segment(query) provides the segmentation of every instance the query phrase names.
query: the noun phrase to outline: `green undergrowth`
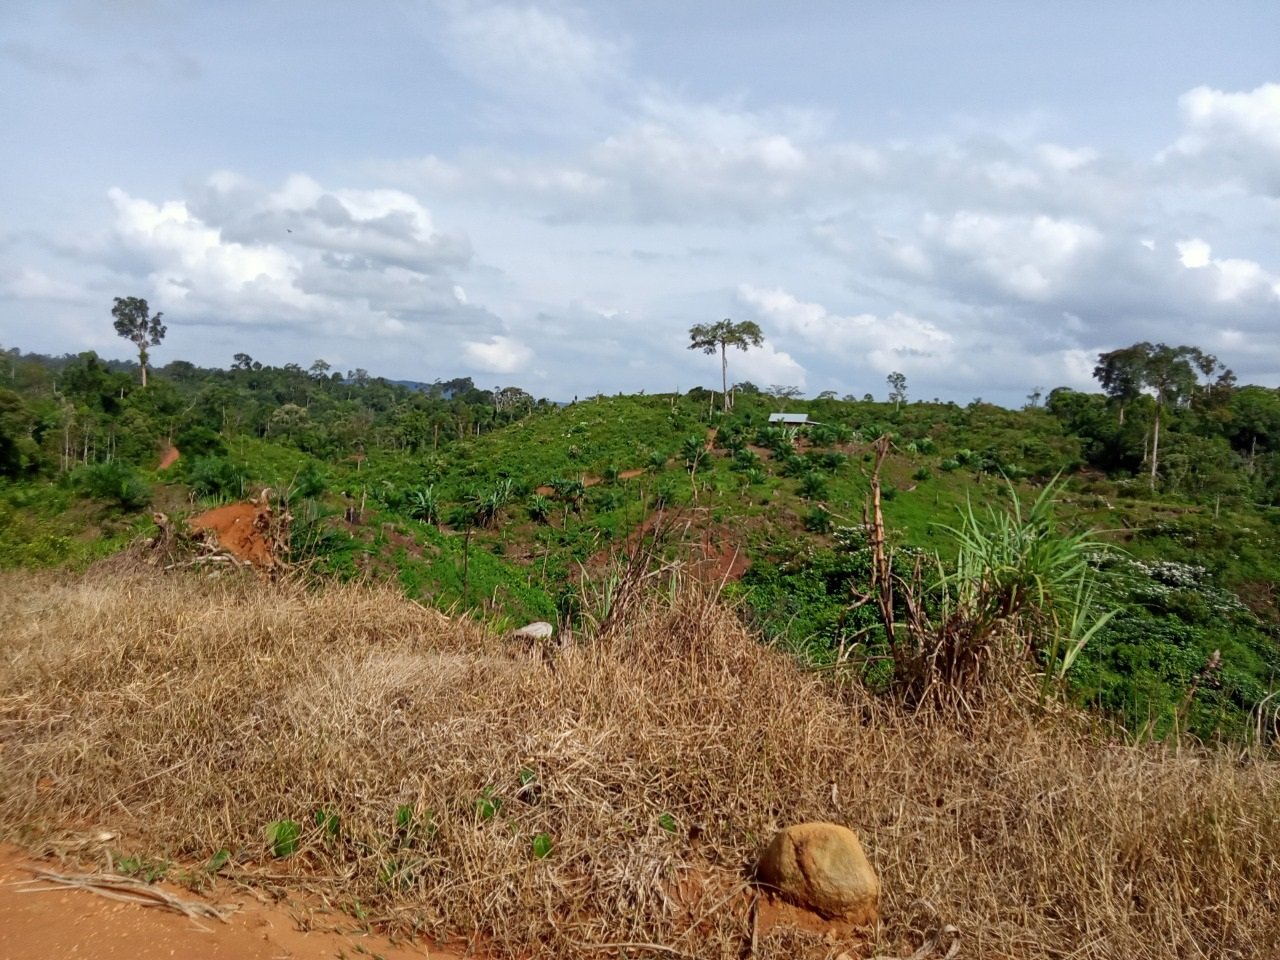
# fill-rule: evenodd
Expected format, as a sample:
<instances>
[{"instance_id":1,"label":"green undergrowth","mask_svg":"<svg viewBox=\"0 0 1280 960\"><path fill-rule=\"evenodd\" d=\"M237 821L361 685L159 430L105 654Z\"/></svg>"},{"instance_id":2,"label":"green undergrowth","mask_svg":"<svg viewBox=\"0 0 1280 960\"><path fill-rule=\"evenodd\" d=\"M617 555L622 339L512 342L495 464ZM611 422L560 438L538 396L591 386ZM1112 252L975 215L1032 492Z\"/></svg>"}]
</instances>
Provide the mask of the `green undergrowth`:
<instances>
[{"instance_id":1,"label":"green undergrowth","mask_svg":"<svg viewBox=\"0 0 1280 960\"><path fill-rule=\"evenodd\" d=\"M351 443L342 455L315 456L286 439L189 431L192 452L163 474L130 465L82 467L59 477L15 479L0 487L0 566L83 566L147 530L152 508L180 515L273 490L292 513L294 558L321 576L394 582L418 602L513 623L545 618L566 627L593 613L583 606L660 515L670 522L674 557L681 539L747 555L751 567L728 594L762 637L825 669L858 658L862 680L878 687L886 682L885 646L869 605L859 605L870 571L862 521L873 465L872 443L883 434L892 440L881 478L887 535L899 564L952 564L958 553L953 528L967 507L1006 506L1011 495L1029 504L1055 475L1063 479L1054 496L1055 521L1062 531L1092 531L1115 550L1096 572L1113 616L1082 651L1068 679L1074 696L1152 737L1185 730L1206 737L1242 735L1252 712L1280 683L1280 510L1243 494L1244 485L1150 487L1144 478L1084 468L1093 441L1070 433L1069 422L1040 409L1012 411L985 404L912 403L904 406L832 399L788 402L785 409L807 413L819 425L794 434L766 424L780 402L747 391L726 416L703 390L685 395L597 397L534 413L477 435L463 429L411 447Z\"/></svg>"}]
</instances>

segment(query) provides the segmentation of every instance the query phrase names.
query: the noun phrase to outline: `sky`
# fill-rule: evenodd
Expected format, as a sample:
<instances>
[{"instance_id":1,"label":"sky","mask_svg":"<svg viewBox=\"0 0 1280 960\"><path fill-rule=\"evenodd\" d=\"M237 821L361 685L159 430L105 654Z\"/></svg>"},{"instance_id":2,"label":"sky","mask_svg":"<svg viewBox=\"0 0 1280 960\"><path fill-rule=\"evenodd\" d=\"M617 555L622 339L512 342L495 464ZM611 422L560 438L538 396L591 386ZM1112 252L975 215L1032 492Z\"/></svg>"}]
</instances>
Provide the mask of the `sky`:
<instances>
[{"instance_id":1,"label":"sky","mask_svg":"<svg viewBox=\"0 0 1280 960\"><path fill-rule=\"evenodd\" d=\"M113 297L139 296L164 313L169 333L152 358L226 367L240 351L268 364L328 362L336 369L425 382L470 375L481 388L514 385L550 398L719 386L719 360L688 349L690 326L728 318L760 324L764 345L729 355L730 380L885 398L889 372L905 373L909 398L1022 404L1033 390L1090 389L1097 354L1141 341L1191 344L1216 355L1245 383L1280 384L1280 2L904 0L530 2L263 0L5 0L0 22L0 348L130 357L111 325Z\"/></svg>"}]
</instances>

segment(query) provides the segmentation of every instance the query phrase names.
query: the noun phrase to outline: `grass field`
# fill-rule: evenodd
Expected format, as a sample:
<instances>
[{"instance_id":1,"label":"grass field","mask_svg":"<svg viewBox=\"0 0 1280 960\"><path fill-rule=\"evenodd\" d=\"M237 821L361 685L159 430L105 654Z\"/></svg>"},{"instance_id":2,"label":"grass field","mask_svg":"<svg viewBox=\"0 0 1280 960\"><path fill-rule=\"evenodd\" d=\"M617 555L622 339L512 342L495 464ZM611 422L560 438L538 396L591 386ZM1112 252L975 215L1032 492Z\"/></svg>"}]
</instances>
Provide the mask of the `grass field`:
<instances>
[{"instance_id":1,"label":"grass field","mask_svg":"<svg viewBox=\"0 0 1280 960\"><path fill-rule=\"evenodd\" d=\"M203 887L236 880L272 889L312 889L357 918L438 939L464 938L497 957L692 956L702 958L910 955L940 922L959 928L964 956L1023 958L1269 957L1280 940L1280 766L1262 753L1149 744L1138 746L1072 712L1039 713L1007 699L963 720L907 711L760 645L712 595L679 582L642 598L603 636L583 635L552 663L516 652L484 627L425 609L389 587L270 585L250 577L199 578L103 569L82 577L17 571L0 574L0 835L33 848L128 863ZM883 922L864 944L776 932L752 942L750 866L778 826L818 818L857 829L884 885Z\"/></svg>"}]
</instances>

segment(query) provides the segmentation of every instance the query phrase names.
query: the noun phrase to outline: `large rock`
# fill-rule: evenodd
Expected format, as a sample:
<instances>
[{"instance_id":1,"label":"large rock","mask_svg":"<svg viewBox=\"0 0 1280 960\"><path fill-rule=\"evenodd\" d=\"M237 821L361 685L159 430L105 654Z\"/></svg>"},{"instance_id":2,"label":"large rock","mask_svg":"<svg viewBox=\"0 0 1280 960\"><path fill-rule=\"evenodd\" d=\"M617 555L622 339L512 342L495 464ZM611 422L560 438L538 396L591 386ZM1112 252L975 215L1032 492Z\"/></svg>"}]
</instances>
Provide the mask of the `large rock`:
<instances>
[{"instance_id":1,"label":"large rock","mask_svg":"<svg viewBox=\"0 0 1280 960\"><path fill-rule=\"evenodd\" d=\"M860 925L872 925L877 921L880 889L878 877L868 861L856 834L846 827L831 823L815 822L790 826L779 832L765 850L758 863L757 874L761 882L777 890L785 899L814 911L830 919L838 919Z\"/></svg>"},{"instance_id":2,"label":"large rock","mask_svg":"<svg viewBox=\"0 0 1280 960\"><path fill-rule=\"evenodd\" d=\"M545 640L551 638L555 631L553 625L544 621L534 621L512 632L512 638L527 640Z\"/></svg>"}]
</instances>

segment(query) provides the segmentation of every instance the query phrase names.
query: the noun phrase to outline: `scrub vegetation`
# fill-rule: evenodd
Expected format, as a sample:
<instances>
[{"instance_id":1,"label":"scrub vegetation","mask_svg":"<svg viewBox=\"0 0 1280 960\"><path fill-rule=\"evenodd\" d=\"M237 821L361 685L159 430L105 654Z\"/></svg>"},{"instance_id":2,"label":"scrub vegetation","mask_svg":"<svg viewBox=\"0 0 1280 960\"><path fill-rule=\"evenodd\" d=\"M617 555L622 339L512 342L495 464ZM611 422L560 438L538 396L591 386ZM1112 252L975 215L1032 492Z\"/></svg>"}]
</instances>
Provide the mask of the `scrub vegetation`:
<instances>
[{"instance_id":1,"label":"scrub vegetation","mask_svg":"<svg viewBox=\"0 0 1280 960\"><path fill-rule=\"evenodd\" d=\"M694 957L825 955L820 939L758 930L749 864L776 827L806 819L833 819L857 828L885 884L884 924L856 949L908 957L941 923L956 926L972 956L1065 957L1259 956L1280 939L1277 739L1280 735L1280 391L1238 384L1216 360L1190 348L1142 344L1098 358L1102 392L1035 391L1024 409L912 400L899 373L888 402L753 386L548 402L515 387L480 389L470 379L407 385L316 363L269 368L240 353L224 371L177 361L142 372L139 364L6 352L0 421L0 834L39 848L88 823L122 835L115 861L212 865L207 877L312 886L357 916L501 955L620 956L634 943ZM270 577L215 563L185 521L207 509L251 500L270 509L282 555ZM531 619L554 623L559 642L527 656L502 638ZM804 427L768 423L780 410L809 416Z\"/></svg>"}]
</instances>

